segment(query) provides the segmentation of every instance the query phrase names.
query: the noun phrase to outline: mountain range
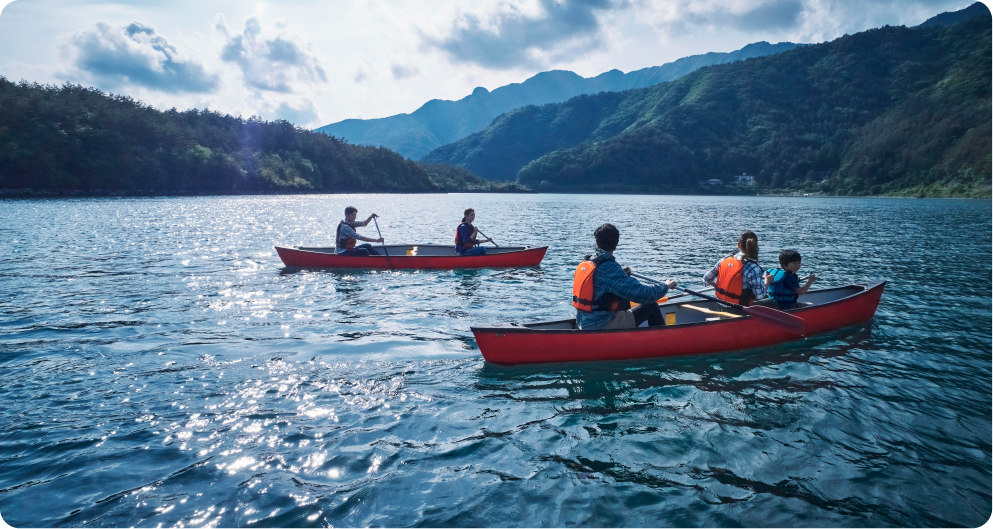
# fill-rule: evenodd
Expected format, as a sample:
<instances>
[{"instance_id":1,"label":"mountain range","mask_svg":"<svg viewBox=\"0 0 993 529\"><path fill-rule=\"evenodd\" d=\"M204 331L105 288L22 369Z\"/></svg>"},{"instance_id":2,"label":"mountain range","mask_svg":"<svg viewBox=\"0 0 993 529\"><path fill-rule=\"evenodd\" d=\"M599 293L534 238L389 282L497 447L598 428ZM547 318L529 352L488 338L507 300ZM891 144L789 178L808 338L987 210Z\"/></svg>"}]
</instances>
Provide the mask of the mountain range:
<instances>
[{"instance_id":1,"label":"mountain range","mask_svg":"<svg viewBox=\"0 0 993 529\"><path fill-rule=\"evenodd\" d=\"M578 96L563 103L521 107L496 118L486 129L428 153L423 162L458 165L484 178L512 181L542 191L610 192L701 192L700 181L717 178L730 184L732 174L750 173L762 187L792 188L843 194L901 194L915 189L953 196L988 196L990 192L991 84L990 11L978 3L968 9L983 16L944 16L913 28L888 26L772 55L698 69L674 81L634 90Z\"/></svg>"},{"instance_id":2,"label":"mountain range","mask_svg":"<svg viewBox=\"0 0 993 529\"><path fill-rule=\"evenodd\" d=\"M787 42L775 44L756 42L730 53L709 53L682 58L674 62L624 73L616 69L585 79L572 71L556 70L539 73L523 82L502 86L491 91L479 86L471 94L460 100L431 100L410 114L401 114L378 119L350 119L317 128L316 131L343 138L353 144L386 147L410 159L418 159L439 146L454 142L483 129L502 113L527 105L539 105L565 101L577 95L621 91L649 86L678 78L702 67L733 62L794 49L799 45Z\"/></svg>"}]
</instances>

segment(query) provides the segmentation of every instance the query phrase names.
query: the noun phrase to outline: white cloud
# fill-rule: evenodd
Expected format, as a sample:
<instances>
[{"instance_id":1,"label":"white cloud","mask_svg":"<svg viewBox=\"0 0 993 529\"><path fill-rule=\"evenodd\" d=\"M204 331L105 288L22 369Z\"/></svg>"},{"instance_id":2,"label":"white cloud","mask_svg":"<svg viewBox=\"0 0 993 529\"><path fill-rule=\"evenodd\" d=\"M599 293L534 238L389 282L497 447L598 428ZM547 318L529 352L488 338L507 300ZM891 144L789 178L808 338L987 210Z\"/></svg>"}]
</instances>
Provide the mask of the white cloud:
<instances>
[{"instance_id":1,"label":"white cloud","mask_svg":"<svg viewBox=\"0 0 993 529\"><path fill-rule=\"evenodd\" d=\"M915 25L943 10L956 10L967 6L967 2L956 0L867 0L856 2L845 0L638 0L635 4L636 18L654 27L663 38L681 37L709 32L733 31L746 35L770 35L782 40L791 40L801 42L819 42L836 38L845 33L853 33L884 25Z\"/></svg>"},{"instance_id":2,"label":"white cloud","mask_svg":"<svg viewBox=\"0 0 993 529\"><path fill-rule=\"evenodd\" d=\"M68 55L75 71L63 75L68 78L81 77L107 89L114 89L134 85L158 91L173 93L191 92L195 93L212 92L217 89L220 81L218 74L207 72L199 62L182 54L150 25L138 21L118 28L99 21L94 27L73 33L63 45L64 54Z\"/></svg>"},{"instance_id":3,"label":"white cloud","mask_svg":"<svg viewBox=\"0 0 993 529\"><path fill-rule=\"evenodd\" d=\"M290 122L296 124L304 125L309 124L321 124L319 120L319 112L313 102L308 99L304 99L295 106L283 100L275 109L268 112L276 119L282 119Z\"/></svg>"},{"instance_id":4,"label":"white cloud","mask_svg":"<svg viewBox=\"0 0 993 529\"><path fill-rule=\"evenodd\" d=\"M425 47L441 50L453 63L469 63L493 69L508 69L518 67L541 67L548 64L548 54L559 60L567 60L599 48L602 44L599 35L601 24L599 16L603 12L627 8L627 3L622 0L538 0L534 2L502 2L490 11L458 11L447 37L434 37L432 32L422 31L421 40Z\"/></svg>"},{"instance_id":5,"label":"white cloud","mask_svg":"<svg viewBox=\"0 0 993 529\"><path fill-rule=\"evenodd\" d=\"M615 68L626 71L663 64L689 55L732 51L754 41L820 42L886 24L916 25L937 13L965 8L971 0L702 0L370 0L271 2L238 2L234 0L173 0L163 3L128 0L27 0L9 3L0 16L0 74L9 79L47 83L74 82L130 96L161 109L210 108L235 115L287 118L302 126L318 126L348 118L377 118L414 110L431 99L461 99L479 85L492 89L524 80L545 69L567 69L589 77ZM144 29L126 30L136 19ZM226 62L221 57L228 46L232 53ZM237 22L229 28L224 19Z\"/></svg>"},{"instance_id":6,"label":"white cloud","mask_svg":"<svg viewBox=\"0 0 993 529\"><path fill-rule=\"evenodd\" d=\"M278 21L269 28L263 28L257 18L253 17L246 20L244 32L232 36L222 17L218 18L217 28L229 37L221 53L222 60L236 64L240 68L245 86L255 90L288 93L294 93L303 85L313 85L327 83L327 76L316 55L310 47L291 34L285 21Z\"/></svg>"},{"instance_id":7,"label":"white cloud","mask_svg":"<svg viewBox=\"0 0 993 529\"><path fill-rule=\"evenodd\" d=\"M390 70L395 80L400 80L415 76L419 74L419 69L415 66L408 66L394 63Z\"/></svg>"}]
</instances>

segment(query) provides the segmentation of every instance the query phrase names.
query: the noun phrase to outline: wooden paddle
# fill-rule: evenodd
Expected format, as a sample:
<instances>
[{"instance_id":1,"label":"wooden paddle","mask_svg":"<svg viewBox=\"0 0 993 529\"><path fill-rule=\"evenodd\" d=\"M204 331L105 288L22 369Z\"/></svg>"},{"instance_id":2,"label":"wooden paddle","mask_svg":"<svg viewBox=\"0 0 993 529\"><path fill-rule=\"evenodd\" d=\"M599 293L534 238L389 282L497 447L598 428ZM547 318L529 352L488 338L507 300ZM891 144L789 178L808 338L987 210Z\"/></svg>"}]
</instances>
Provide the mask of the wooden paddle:
<instances>
[{"instance_id":1,"label":"wooden paddle","mask_svg":"<svg viewBox=\"0 0 993 529\"><path fill-rule=\"evenodd\" d=\"M747 314L763 320L768 323L779 327L799 335L804 336L806 329L806 324L804 320L800 318L772 308L758 305L752 306L745 306L728 302L711 296L687 289L676 287L673 289L695 295L701 298L738 308ZM632 272L632 276L659 284L663 283L662 281Z\"/></svg>"},{"instance_id":2,"label":"wooden paddle","mask_svg":"<svg viewBox=\"0 0 993 529\"><path fill-rule=\"evenodd\" d=\"M661 305L670 301L683 297L689 296L694 294L686 293L682 293L671 296L666 296L657 300L657 303ZM805 276L799 279L800 283L801 282L809 278L809 276ZM715 287L707 287L709 288L703 289L703 291L713 290ZM638 304L632 303L632 306L636 306ZM719 313L722 314L730 314L728 313ZM703 310L708 310L706 309L700 309Z\"/></svg>"},{"instance_id":3,"label":"wooden paddle","mask_svg":"<svg viewBox=\"0 0 993 529\"><path fill-rule=\"evenodd\" d=\"M656 301L656 303L660 305L665 303L669 301L671 299L667 296L664 296ZM637 303L631 302L631 304L632 308L639 305L639 303Z\"/></svg>"},{"instance_id":4,"label":"wooden paddle","mask_svg":"<svg viewBox=\"0 0 993 529\"><path fill-rule=\"evenodd\" d=\"M479 230L477 226L476 230L479 234L488 239L490 239L490 242L494 244L495 247L499 248L499 245L494 241L487 236L480 230Z\"/></svg>"},{"instance_id":5,"label":"wooden paddle","mask_svg":"<svg viewBox=\"0 0 993 529\"><path fill-rule=\"evenodd\" d=\"M673 296L668 296L662 300L659 300L659 303L663 303L663 300L669 301L683 297L693 295L688 293L683 293L681 294L677 294ZM802 277L797 281L803 282L808 279L810 275ZM709 287L702 290L702 291L706 291L713 290L715 287Z\"/></svg>"},{"instance_id":6,"label":"wooden paddle","mask_svg":"<svg viewBox=\"0 0 993 529\"><path fill-rule=\"evenodd\" d=\"M742 317L741 315L725 312L721 312L708 309L691 305L681 305L680 307L684 309L691 309L697 311L724 317L729 318L733 318Z\"/></svg>"},{"instance_id":7,"label":"wooden paddle","mask_svg":"<svg viewBox=\"0 0 993 529\"><path fill-rule=\"evenodd\" d=\"M384 253L387 259L388 263L390 269L393 270L392 261L391 263L390 257L386 248L385 243L382 239L383 239L376 217L373 217L374 222L380 239L382 244Z\"/></svg>"}]
</instances>

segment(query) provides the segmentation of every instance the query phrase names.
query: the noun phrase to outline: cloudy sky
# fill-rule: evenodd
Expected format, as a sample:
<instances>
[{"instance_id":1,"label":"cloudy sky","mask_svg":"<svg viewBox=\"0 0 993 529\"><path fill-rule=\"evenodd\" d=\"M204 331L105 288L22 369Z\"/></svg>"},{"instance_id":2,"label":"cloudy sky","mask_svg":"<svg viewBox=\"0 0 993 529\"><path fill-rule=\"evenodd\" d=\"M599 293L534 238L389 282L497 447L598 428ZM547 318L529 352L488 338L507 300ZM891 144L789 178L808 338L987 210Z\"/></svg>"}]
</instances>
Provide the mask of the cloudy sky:
<instances>
[{"instance_id":1,"label":"cloudy sky","mask_svg":"<svg viewBox=\"0 0 993 529\"><path fill-rule=\"evenodd\" d=\"M48 84L76 83L135 98L161 109L209 108L236 115L286 119L301 126L316 127L349 118L376 118L412 111L430 99L462 99L479 85L489 89L524 80L541 71L564 68L588 77L616 68L626 72L708 52L729 52L755 41L816 43L881 25L915 25L938 13L965 8L971 0L295 0L291 2L207 0L0 0L0 77Z\"/></svg>"}]
</instances>

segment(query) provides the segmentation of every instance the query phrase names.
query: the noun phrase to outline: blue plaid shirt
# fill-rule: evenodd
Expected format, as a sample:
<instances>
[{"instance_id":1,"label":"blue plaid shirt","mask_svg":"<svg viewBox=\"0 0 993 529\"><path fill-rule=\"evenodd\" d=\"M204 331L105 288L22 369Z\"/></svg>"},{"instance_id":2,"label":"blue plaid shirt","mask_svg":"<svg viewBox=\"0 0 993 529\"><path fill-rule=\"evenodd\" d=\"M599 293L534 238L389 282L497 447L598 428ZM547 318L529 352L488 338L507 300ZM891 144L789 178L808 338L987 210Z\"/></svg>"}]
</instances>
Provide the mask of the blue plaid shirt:
<instances>
[{"instance_id":1,"label":"blue plaid shirt","mask_svg":"<svg viewBox=\"0 0 993 529\"><path fill-rule=\"evenodd\" d=\"M763 270L758 264L750 260L745 260L745 256L742 252L738 252L734 257L744 262L744 266L742 274L742 288L751 290L756 300L760 300L767 297L767 292L763 277ZM704 276L704 282L708 285L715 285L718 277L720 262Z\"/></svg>"},{"instance_id":2,"label":"blue plaid shirt","mask_svg":"<svg viewBox=\"0 0 993 529\"><path fill-rule=\"evenodd\" d=\"M664 283L648 287L626 274L623 269L616 261L612 253L599 248L591 259L597 264L593 273L594 291L594 304L604 295L609 293L634 303L647 303L654 302L666 295L668 288ZM591 312L577 310L577 325L579 329L588 330L602 329L609 323L613 316L614 312L607 310L598 310Z\"/></svg>"}]
</instances>

